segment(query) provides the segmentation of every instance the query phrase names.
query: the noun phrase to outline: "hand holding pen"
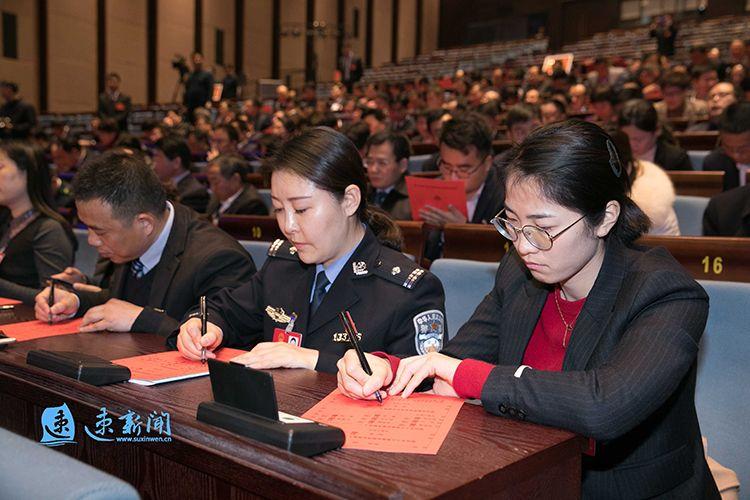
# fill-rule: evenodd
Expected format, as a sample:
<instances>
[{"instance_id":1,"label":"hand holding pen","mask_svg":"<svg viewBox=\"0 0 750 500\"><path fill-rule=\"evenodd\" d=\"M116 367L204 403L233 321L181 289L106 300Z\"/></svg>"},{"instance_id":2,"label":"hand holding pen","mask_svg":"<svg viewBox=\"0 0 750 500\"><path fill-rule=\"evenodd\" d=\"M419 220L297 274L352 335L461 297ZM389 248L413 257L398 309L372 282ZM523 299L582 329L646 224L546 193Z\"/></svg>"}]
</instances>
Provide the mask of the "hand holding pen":
<instances>
[{"instance_id":1,"label":"hand holding pen","mask_svg":"<svg viewBox=\"0 0 750 500\"><path fill-rule=\"evenodd\" d=\"M358 341L358 336L359 334L348 310L339 313L339 316L345 331L354 350L355 350L363 370L368 375L372 375L372 371L364 353L361 348ZM374 392L374 394L378 402L382 404L382 397L379 390Z\"/></svg>"},{"instance_id":2,"label":"hand holding pen","mask_svg":"<svg viewBox=\"0 0 750 500\"><path fill-rule=\"evenodd\" d=\"M207 318L206 297L201 295L200 300L200 307L201 329L201 337L205 336L207 332ZM203 365L207 362L206 351L205 345L201 350L201 355L200 360Z\"/></svg>"}]
</instances>

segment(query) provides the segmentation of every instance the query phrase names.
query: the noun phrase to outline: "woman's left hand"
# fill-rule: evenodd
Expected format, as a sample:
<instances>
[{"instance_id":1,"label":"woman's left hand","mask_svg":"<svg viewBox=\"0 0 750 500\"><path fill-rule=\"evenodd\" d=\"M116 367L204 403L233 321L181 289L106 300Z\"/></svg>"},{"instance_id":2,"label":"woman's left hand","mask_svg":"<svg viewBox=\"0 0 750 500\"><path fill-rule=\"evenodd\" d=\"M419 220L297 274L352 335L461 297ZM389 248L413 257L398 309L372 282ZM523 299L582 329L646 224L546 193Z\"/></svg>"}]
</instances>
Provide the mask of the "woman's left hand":
<instances>
[{"instance_id":1,"label":"woman's left hand","mask_svg":"<svg viewBox=\"0 0 750 500\"><path fill-rule=\"evenodd\" d=\"M249 352L235 357L230 361L243 364L248 367L256 369L289 368L298 368L315 369L318 359L318 351L316 350L299 347L285 342L263 342L258 344Z\"/></svg>"},{"instance_id":2,"label":"woman's left hand","mask_svg":"<svg viewBox=\"0 0 750 500\"><path fill-rule=\"evenodd\" d=\"M432 352L425 355L415 356L401 360L395 378L388 391L389 395L393 396L401 393L404 398L408 397L425 379L431 377L435 377L432 393L446 396L459 397L453 388L453 378L461 360L437 353Z\"/></svg>"}]
</instances>

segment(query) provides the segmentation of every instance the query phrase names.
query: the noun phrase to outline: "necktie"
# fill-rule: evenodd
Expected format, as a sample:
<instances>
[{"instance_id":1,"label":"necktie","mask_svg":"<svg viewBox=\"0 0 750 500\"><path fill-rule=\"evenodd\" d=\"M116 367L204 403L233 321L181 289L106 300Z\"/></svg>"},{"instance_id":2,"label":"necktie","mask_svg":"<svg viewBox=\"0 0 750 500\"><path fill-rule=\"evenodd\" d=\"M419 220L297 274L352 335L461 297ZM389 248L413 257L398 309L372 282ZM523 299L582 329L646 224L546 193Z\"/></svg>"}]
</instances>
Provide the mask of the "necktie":
<instances>
[{"instance_id":1,"label":"necktie","mask_svg":"<svg viewBox=\"0 0 750 500\"><path fill-rule=\"evenodd\" d=\"M377 207L382 207L383 204L388 194L386 191L378 190L375 194L374 201L375 205L379 206Z\"/></svg>"},{"instance_id":2,"label":"necktie","mask_svg":"<svg viewBox=\"0 0 750 500\"><path fill-rule=\"evenodd\" d=\"M330 283L325 273L325 271L321 270L316 277L312 301L311 306L311 315L312 317L320 305L326 293L326 288Z\"/></svg>"},{"instance_id":3,"label":"necktie","mask_svg":"<svg viewBox=\"0 0 750 500\"><path fill-rule=\"evenodd\" d=\"M144 272L144 264L139 260L141 259L137 259L131 262L131 272L134 277L139 279L143 277L145 273Z\"/></svg>"}]
</instances>

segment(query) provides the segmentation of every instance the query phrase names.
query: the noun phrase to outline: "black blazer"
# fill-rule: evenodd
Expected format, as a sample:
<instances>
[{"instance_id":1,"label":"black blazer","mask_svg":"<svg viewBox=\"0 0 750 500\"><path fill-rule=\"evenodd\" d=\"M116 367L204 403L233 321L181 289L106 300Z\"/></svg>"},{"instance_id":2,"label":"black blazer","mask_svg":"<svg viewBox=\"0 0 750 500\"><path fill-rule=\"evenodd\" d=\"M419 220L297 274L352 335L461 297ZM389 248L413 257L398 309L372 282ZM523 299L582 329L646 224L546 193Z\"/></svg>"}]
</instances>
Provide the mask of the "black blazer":
<instances>
[{"instance_id":1,"label":"black blazer","mask_svg":"<svg viewBox=\"0 0 750 500\"><path fill-rule=\"evenodd\" d=\"M193 306L199 302L200 295L209 296L225 288L234 288L250 280L256 269L252 259L236 240L199 217L194 211L174 203L175 215L173 225L159 263L150 273L156 273L153 278L148 304L133 324L132 331L156 333L166 336L179 326L178 320ZM126 299L123 295L125 281L124 274L130 271L130 263L114 264L109 288L99 293L77 292L82 303L77 315L81 315L91 307L105 302L110 298Z\"/></svg>"},{"instance_id":2,"label":"black blazer","mask_svg":"<svg viewBox=\"0 0 750 500\"><path fill-rule=\"evenodd\" d=\"M718 148L707 155L703 161L703 171L724 171L724 181L723 190L726 191L740 186L739 171L734 160L724 153L723 149Z\"/></svg>"},{"instance_id":3,"label":"black blazer","mask_svg":"<svg viewBox=\"0 0 750 500\"><path fill-rule=\"evenodd\" d=\"M482 389L482 401L486 412L566 429L597 440L596 456L584 458L582 492L586 498L642 498L663 495L672 498L718 498L718 492L706 464L694 402L698 347L708 314L708 295L664 249L630 249L612 237L608 243L603 265L574 327L561 372L525 369L519 378L514 377L551 288L534 280L513 249L501 260L495 285L454 339L449 342L443 353L454 357L479 359L496 365Z\"/></svg>"},{"instance_id":4,"label":"black blazer","mask_svg":"<svg viewBox=\"0 0 750 500\"><path fill-rule=\"evenodd\" d=\"M488 224L493 217L504 207L505 186L504 186L500 172L500 167L494 164L490 168L481 194L479 198L473 216L469 223L482 224ZM435 260L441 256L443 244L442 231L438 229L433 229L428 233L425 248L425 257L430 260Z\"/></svg>"},{"instance_id":5,"label":"black blazer","mask_svg":"<svg viewBox=\"0 0 750 500\"><path fill-rule=\"evenodd\" d=\"M704 213L703 222L703 236L750 237L750 184L742 187L732 189L711 198Z\"/></svg>"},{"instance_id":6,"label":"black blazer","mask_svg":"<svg viewBox=\"0 0 750 500\"><path fill-rule=\"evenodd\" d=\"M178 193L180 203L191 208L197 212L201 213L205 213L209 199L209 195L204 185L191 175L187 175L176 184L176 188Z\"/></svg>"},{"instance_id":7,"label":"black blazer","mask_svg":"<svg viewBox=\"0 0 750 500\"><path fill-rule=\"evenodd\" d=\"M287 316L295 312L298 316L292 331L302 334L302 346L320 351L316 371L336 372L336 362L350 347L338 317L338 312L348 309L362 335L361 344L364 351L381 351L406 356L424 353L427 346L442 347L445 329L443 288L439 280L399 252L383 246L368 227L363 239L331 286L315 314L310 316L310 298L317 266L303 263L289 242L278 240L271 245L266 263L251 281L234 290L224 290L208 301L210 320L223 330L223 345L249 348L260 342L272 341L275 328L285 329L288 323L274 320L274 311L281 308ZM174 347L176 333L169 343Z\"/></svg>"},{"instance_id":8,"label":"black blazer","mask_svg":"<svg viewBox=\"0 0 750 500\"><path fill-rule=\"evenodd\" d=\"M127 131L127 119L132 107L131 97L119 92L117 99L112 100L107 92L103 92L99 95L98 104L98 115L102 118L112 118L117 122L121 131Z\"/></svg>"},{"instance_id":9,"label":"black blazer","mask_svg":"<svg viewBox=\"0 0 750 500\"><path fill-rule=\"evenodd\" d=\"M240 194L222 215L226 214L243 215L268 215L268 209L263 202L254 186L247 185ZM205 212L210 216L214 216L220 207L219 199L212 195Z\"/></svg>"},{"instance_id":10,"label":"black blazer","mask_svg":"<svg viewBox=\"0 0 750 500\"><path fill-rule=\"evenodd\" d=\"M686 151L678 146L669 143L661 139L658 140L656 150L654 156L654 162L665 170L693 170L692 164Z\"/></svg>"}]
</instances>

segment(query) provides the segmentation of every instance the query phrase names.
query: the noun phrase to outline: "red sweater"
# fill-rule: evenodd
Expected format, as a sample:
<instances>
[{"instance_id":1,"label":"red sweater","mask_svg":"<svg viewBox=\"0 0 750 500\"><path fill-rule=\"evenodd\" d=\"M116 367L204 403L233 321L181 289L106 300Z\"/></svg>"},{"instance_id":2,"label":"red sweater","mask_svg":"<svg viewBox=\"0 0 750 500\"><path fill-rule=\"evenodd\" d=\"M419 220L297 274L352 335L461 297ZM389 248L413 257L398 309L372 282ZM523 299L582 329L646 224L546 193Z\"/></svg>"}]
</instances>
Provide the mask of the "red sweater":
<instances>
[{"instance_id":1,"label":"red sweater","mask_svg":"<svg viewBox=\"0 0 750 500\"><path fill-rule=\"evenodd\" d=\"M566 332L566 328L561 317L560 311L564 317L567 324L573 327L586 299L570 302L561 298L559 289L549 293L539 320L535 327L525 351L522 363L535 369L551 371L561 371L567 347L570 343L570 332ZM453 387L460 398L475 399L481 398L482 389L486 381L495 365L474 359L465 359L459 365L454 376ZM395 376L400 360L396 356L384 355L389 359ZM555 299L556 293L560 309L559 311ZM376 353L382 356L385 353Z\"/></svg>"}]
</instances>

